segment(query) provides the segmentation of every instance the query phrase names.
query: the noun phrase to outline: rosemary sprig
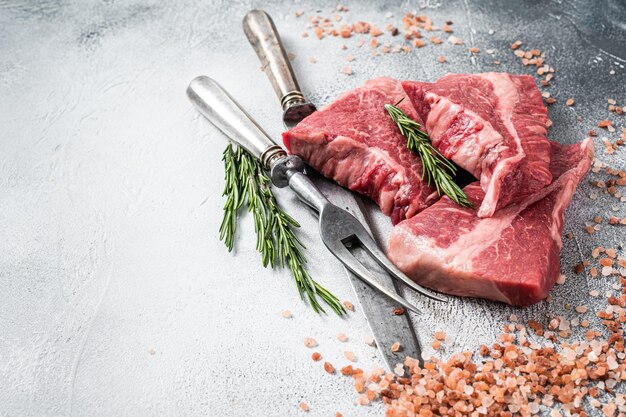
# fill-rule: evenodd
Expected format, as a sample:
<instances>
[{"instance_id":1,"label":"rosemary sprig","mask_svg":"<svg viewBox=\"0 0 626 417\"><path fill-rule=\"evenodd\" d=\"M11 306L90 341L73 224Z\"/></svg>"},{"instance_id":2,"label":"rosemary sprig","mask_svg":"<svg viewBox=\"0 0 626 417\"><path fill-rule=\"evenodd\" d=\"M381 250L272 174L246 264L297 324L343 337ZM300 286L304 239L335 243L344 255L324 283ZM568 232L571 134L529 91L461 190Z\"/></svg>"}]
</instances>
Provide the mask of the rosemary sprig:
<instances>
[{"instance_id":1,"label":"rosemary sprig","mask_svg":"<svg viewBox=\"0 0 626 417\"><path fill-rule=\"evenodd\" d=\"M220 231L220 237L230 252L233 247L237 221L239 211L245 202L254 220L256 236L256 248L261 254L263 267L286 267L290 269L301 297L305 295L315 312L325 312L318 300L318 296L338 315L344 314L345 310L338 298L314 280L306 269L306 259L302 251L305 247L293 231L301 226L279 206L271 188L271 180L263 170L259 161L242 148L233 146L229 144L223 154L226 184L223 195L227 196Z\"/></svg>"},{"instance_id":2,"label":"rosemary sprig","mask_svg":"<svg viewBox=\"0 0 626 417\"><path fill-rule=\"evenodd\" d=\"M222 195L228 197L223 208L224 213L222 222L220 228L220 238L225 244L229 252L233 250L235 232L237 223L238 212L243 203L242 192L238 178L237 162L239 158L238 151L236 151L229 144L223 153L223 160L225 168L225 187Z\"/></svg>"},{"instance_id":3,"label":"rosemary sprig","mask_svg":"<svg viewBox=\"0 0 626 417\"><path fill-rule=\"evenodd\" d=\"M438 151L433 147L427 134L421 130L421 125L410 118L398 107L397 107L403 99L394 105L386 104L385 109L389 114L392 119L397 125L401 133L407 140L407 148L418 154L422 162L422 180L426 179L428 184L434 183L438 194L441 196L442 192L459 205L465 207L473 207L473 203L468 198L461 188L454 182L452 178L457 172L456 166L447 159Z\"/></svg>"}]
</instances>

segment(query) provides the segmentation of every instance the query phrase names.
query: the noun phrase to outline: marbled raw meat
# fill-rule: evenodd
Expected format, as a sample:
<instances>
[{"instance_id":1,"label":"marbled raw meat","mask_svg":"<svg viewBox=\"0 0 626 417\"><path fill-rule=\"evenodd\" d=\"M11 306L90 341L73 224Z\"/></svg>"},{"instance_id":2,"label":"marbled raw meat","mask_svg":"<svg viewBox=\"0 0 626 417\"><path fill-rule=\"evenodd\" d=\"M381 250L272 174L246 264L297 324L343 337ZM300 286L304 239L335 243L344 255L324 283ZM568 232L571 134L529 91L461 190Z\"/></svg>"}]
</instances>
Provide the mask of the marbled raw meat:
<instances>
[{"instance_id":1,"label":"marbled raw meat","mask_svg":"<svg viewBox=\"0 0 626 417\"><path fill-rule=\"evenodd\" d=\"M553 183L519 202L497 211L491 218L480 218L474 209L461 207L445 197L415 216L396 225L393 230L388 247L387 256L405 273L420 285L454 295L485 298L516 305L527 305L535 303L546 297L559 275L564 212L570 201L578 184L588 170L593 156L593 145L591 138L574 145L560 145L552 141L550 171L554 179ZM469 198L478 206L486 195L479 183L475 182L463 188Z\"/></svg>"},{"instance_id":2,"label":"marbled raw meat","mask_svg":"<svg viewBox=\"0 0 626 417\"><path fill-rule=\"evenodd\" d=\"M363 86L345 93L330 104L307 117L294 128L283 134L283 140L290 153L300 156L308 164L325 176L333 179L341 185L372 198L379 206L382 212L390 216L394 224L411 217L437 200L438 194L421 179L422 167L420 158L406 147L406 141L384 108L384 104L393 104L404 98L399 106L409 117L418 118L415 110L408 99L399 81L389 78L378 78L366 82Z\"/></svg>"},{"instance_id":3,"label":"marbled raw meat","mask_svg":"<svg viewBox=\"0 0 626 417\"><path fill-rule=\"evenodd\" d=\"M496 210L523 199L551 183L552 177L549 169L550 147L546 132L547 113L540 92L531 76L492 72L479 74L449 74L433 83L406 81L402 83L418 114L420 121L435 147L446 157L478 178L485 195L478 210L479 217L491 217Z\"/></svg>"}]
</instances>

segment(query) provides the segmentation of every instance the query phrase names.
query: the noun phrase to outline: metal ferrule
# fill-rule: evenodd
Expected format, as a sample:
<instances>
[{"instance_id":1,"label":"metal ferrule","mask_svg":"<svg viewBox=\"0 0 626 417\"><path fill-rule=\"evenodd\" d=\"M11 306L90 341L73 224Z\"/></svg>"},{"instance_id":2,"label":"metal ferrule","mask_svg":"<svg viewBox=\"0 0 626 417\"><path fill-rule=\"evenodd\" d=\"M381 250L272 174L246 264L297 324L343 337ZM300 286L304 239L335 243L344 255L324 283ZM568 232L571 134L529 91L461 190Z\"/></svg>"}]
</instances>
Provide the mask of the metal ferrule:
<instances>
[{"instance_id":1,"label":"metal ferrule","mask_svg":"<svg viewBox=\"0 0 626 417\"><path fill-rule=\"evenodd\" d=\"M305 102L303 94L298 90L292 90L283 95L281 99L281 106L284 111L293 105L299 103Z\"/></svg>"},{"instance_id":2,"label":"metal ferrule","mask_svg":"<svg viewBox=\"0 0 626 417\"><path fill-rule=\"evenodd\" d=\"M278 158L279 159L285 157L286 153L279 145L274 145L269 147L260 155L260 159L262 166L265 170L270 170Z\"/></svg>"}]
</instances>

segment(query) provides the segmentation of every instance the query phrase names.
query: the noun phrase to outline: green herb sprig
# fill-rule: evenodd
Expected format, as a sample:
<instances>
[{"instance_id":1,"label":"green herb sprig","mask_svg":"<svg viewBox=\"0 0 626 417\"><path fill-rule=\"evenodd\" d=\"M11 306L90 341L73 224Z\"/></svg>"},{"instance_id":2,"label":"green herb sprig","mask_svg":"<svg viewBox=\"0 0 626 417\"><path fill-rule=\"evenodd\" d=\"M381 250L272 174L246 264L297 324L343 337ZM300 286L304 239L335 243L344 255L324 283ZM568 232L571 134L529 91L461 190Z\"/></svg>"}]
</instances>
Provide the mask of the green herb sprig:
<instances>
[{"instance_id":1,"label":"green herb sprig","mask_svg":"<svg viewBox=\"0 0 626 417\"><path fill-rule=\"evenodd\" d=\"M459 205L465 207L473 207L473 203L468 198L461 188L453 181L452 177L456 174L457 170L456 166L447 159L438 151L433 147L427 134L421 130L421 125L410 118L398 107L397 107L403 99L394 105L386 104L385 109L389 114L392 119L397 125L401 133L407 139L407 148L418 154L422 162L422 180L426 179L429 186L434 183L438 194L441 196L442 192Z\"/></svg>"},{"instance_id":2,"label":"green herb sprig","mask_svg":"<svg viewBox=\"0 0 626 417\"><path fill-rule=\"evenodd\" d=\"M291 271L301 297L305 296L315 312L325 312L318 300L318 296L338 315L345 315L345 310L337 297L314 280L306 269L306 259L302 251L305 247L293 231L301 226L279 206L271 188L271 180L262 168L260 162L241 147L234 147L229 144L222 155L225 169L225 186L223 194L227 198L223 208L223 218L220 229L220 238L225 244L229 252L233 250L234 240L239 212L245 203L254 220L256 236L256 249L261 253L263 267L288 267Z\"/></svg>"}]
</instances>

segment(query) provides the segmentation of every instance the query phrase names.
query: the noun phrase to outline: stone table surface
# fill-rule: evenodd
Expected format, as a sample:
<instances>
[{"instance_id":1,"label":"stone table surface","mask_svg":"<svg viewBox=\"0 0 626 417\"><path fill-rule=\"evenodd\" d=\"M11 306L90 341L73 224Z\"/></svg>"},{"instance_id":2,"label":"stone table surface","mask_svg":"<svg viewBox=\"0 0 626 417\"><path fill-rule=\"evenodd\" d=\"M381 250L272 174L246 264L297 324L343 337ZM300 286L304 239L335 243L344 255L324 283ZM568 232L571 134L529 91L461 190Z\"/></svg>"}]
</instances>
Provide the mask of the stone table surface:
<instances>
[{"instance_id":1,"label":"stone table surface","mask_svg":"<svg viewBox=\"0 0 626 417\"><path fill-rule=\"evenodd\" d=\"M276 139L281 132L280 110L270 85L240 27L246 10L262 6L273 16L290 52L304 91L316 104L328 103L340 92L378 75L431 81L448 72L506 71L533 74L512 52L509 45L517 39L546 53L546 61L557 70L549 91L558 101L550 107L551 139L566 143L581 141L600 119L611 118L620 130L625 120L607 112L608 97L626 105L624 2L542 1L354 1L342 15L343 22L368 21L384 28L387 23L399 24L408 10L426 14L438 25L452 19L454 32L466 45L432 45L407 53L390 53L374 58L368 45L358 48L358 39L301 37L310 15L332 16L336 2L237 1L0 0L0 338L0 416L272 416L303 415L298 402L307 401L311 416L376 416L385 413L380 404L369 407L354 406L355 393L348 379L327 375L310 357L302 339L314 337L324 358L341 367L344 349L356 352L359 367L370 368L383 364L373 348L362 342L370 332L358 306L347 318L315 315L300 299L287 271L263 269L254 248L252 219L244 215L234 254L229 254L217 237L221 218L223 174L220 156L227 140L193 110L184 92L191 78L204 73L220 81ZM434 331L443 329L449 335L440 356L494 342L511 314L546 321L550 315L570 314L565 305L594 304L587 294L591 287L606 292L613 280L573 274L573 266L599 244L615 246L623 256L624 228L604 226L592 236L584 232L584 224L596 215L625 217L624 205L602 193L593 201L592 174L579 188L566 214L565 231L574 235L563 243L562 270L569 279L553 291L554 301L520 309L485 301L454 298L445 306L407 295L426 312L413 320L427 358ZM287 191L278 191L279 201L302 225L300 235L306 246L311 274L343 299L356 300L342 269L317 238L315 220ZM603 132L595 139L598 159L615 168L626 169L625 148L606 155L602 138L617 139L618 133ZM387 219L373 211L378 237L384 242L391 227ZM352 76L342 73L348 55L353 55ZM340 345L336 334L347 333L350 341ZM380 39L393 44L400 41L386 34ZM285 309L293 311L292 320L280 317ZM572 108L563 104L570 96L577 102ZM467 52L472 45L482 50L476 55ZM446 64L436 62L437 55L446 55Z\"/></svg>"}]
</instances>

